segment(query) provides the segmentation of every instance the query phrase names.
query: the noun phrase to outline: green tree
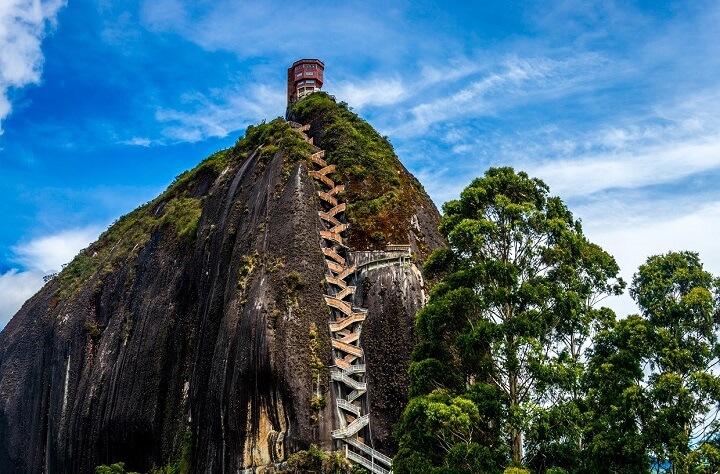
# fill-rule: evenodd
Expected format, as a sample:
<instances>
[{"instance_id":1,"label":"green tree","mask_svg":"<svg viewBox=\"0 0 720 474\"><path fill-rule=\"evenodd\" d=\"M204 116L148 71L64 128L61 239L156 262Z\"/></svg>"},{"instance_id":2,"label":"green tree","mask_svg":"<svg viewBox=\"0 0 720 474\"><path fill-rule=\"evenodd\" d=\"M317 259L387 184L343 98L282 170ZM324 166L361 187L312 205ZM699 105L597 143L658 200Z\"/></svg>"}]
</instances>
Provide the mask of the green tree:
<instances>
[{"instance_id":1,"label":"green tree","mask_svg":"<svg viewBox=\"0 0 720 474\"><path fill-rule=\"evenodd\" d=\"M581 226L558 197L548 197L549 189L543 182L511 168L491 168L462 192L459 200L446 202L440 229L450 243L450 248L435 252L425 265L428 277L442 277L431 293L428 305L417 316L417 328L421 341L413 356L411 367L411 396L442 388L459 393L473 386L496 387L505 410L495 419L485 421L484 435L492 436L492 430L501 427L507 439L511 460L517 464L524 460L525 435L534 416L546 407L559 407L582 398L580 379L584 370L583 353L593 332L614 319L612 312L594 307L606 295L620 293L625 284L617 277L618 268L613 258L584 237ZM580 448L580 434L573 434L567 438Z\"/></svg>"},{"instance_id":2,"label":"green tree","mask_svg":"<svg viewBox=\"0 0 720 474\"><path fill-rule=\"evenodd\" d=\"M649 257L634 276L630 293L636 301L648 326L648 346L647 361L650 371L647 381L647 396L652 410L643 422L649 446L658 471L669 464L671 473L695 472L701 461L713 458L709 444L703 452L702 443L715 438L719 428L717 418L720 395L720 378L711 371L717 365L720 348L716 328L718 313L718 281L704 269L696 252L672 252L667 254ZM699 451L692 448L699 445Z\"/></svg>"},{"instance_id":3,"label":"green tree","mask_svg":"<svg viewBox=\"0 0 720 474\"><path fill-rule=\"evenodd\" d=\"M646 320L636 314L618 322L611 328L604 328L595 338L584 379L587 387L588 425L585 431L585 446L581 472L604 472L616 474L641 474L649 472L650 465L648 456L647 441L641 430L642 420L646 419L649 407L643 380L645 376L643 369L649 348L649 326Z\"/></svg>"}]
</instances>

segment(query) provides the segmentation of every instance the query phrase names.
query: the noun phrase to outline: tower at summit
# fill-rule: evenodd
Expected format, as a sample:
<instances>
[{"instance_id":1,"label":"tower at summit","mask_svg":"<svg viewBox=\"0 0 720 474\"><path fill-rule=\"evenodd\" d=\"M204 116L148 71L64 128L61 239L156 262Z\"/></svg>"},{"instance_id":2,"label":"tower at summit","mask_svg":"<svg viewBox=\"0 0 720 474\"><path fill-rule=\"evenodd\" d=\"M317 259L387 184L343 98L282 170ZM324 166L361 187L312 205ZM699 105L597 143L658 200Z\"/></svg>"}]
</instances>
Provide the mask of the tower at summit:
<instances>
[{"instance_id":1,"label":"tower at summit","mask_svg":"<svg viewBox=\"0 0 720 474\"><path fill-rule=\"evenodd\" d=\"M293 63L287 72L287 99L289 104L298 100L308 94L322 89L323 83L324 63L318 59L302 59Z\"/></svg>"}]
</instances>

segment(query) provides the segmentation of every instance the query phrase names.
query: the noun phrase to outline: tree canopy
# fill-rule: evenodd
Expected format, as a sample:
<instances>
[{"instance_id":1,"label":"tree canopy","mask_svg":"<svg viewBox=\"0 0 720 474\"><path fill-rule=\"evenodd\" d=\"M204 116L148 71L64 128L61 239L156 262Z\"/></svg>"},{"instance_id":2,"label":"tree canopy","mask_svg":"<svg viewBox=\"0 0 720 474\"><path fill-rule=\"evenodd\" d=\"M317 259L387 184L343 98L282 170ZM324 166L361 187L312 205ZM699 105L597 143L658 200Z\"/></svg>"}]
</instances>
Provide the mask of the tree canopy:
<instances>
[{"instance_id":1,"label":"tree canopy","mask_svg":"<svg viewBox=\"0 0 720 474\"><path fill-rule=\"evenodd\" d=\"M548 187L540 180L509 168L491 168L484 176L473 181L460 195L460 199L446 203L440 230L448 238L449 247L435 252L426 263L426 275L440 279L433 289L428 304L417 316L417 329L421 341L414 354L410 370L411 396L432 397L440 390L455 394L482 393L475 403L498 406L489 419L485 416L473 440L483 446L505 446L513 463L524 462L528 433L536 433L534 441L541 444L541 434L533 430L533 421L538 419L557 424L559 418L565 420L566 438L579 438L582 421L576 415L582 394L581 377L584 371L583 354L594 331L611 323L615 316L610 310L595 307L604 296L621 293L625 283L618 277L618 266L611 256L585 238L581 225L558 197L550 197ZM541 448L535 446L532 453L538 454Z\"/></svg>"},{"instance_id":2,"label":"tree canopy","mask_svg":"<svg viewBox=\"0 0 720 474\"><path fill-rule=\"evenodd\" d=\"M652 256L635 273L629 290L641 313L620 319L599 304L604 297L620 294L625 286L614 258L584 236L581 225L558 197L550 197L548 187L542 181L510 168L492 168L462 191L459 199L445 203L441 229L450 246L431 255L423 272L434 283L427 306L417 314L416 326L420 341L415 349L409 371L411 400L396 430L400 448L393 465L395 473L473 473L526 472L550 474L589 473L720 473L719 371L720 345L717 333L720 282L704 269L696 253L684 251Z\"/></svg>"}]
</instances>

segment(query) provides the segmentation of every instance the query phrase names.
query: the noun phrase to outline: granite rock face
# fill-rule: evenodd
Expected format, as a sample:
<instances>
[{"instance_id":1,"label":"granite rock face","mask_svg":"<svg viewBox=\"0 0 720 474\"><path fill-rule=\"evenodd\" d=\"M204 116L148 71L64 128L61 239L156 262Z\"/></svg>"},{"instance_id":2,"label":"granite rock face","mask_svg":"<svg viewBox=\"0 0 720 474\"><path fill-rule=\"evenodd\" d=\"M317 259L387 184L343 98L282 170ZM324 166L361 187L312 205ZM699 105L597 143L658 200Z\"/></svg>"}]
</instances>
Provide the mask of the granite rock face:
<instances>
[{"instance_id":1,"label":"granite rock face","mask_svg":"<svg viewBox=\"0 0 720 474\"><path fill-rule=\"evenodd\" d=\"M360 274L357 282L358 290L355 297L356 304L368 309L368 317L363 326L362 342L365 349L372 436L375 448L386 453L395 453L397 445L391 434L392 426L398 422L407 401L409 357L417 341L414 331L414 317L424 304L427 297L425 285L419 268L410 261L402 262L395 261L382 265L375 265ZM375 259L382 259L383 253L372 252Z\"/></svg>"},{"instance_id":2,"label":"granite rock face","mask_svg":"<svg viewBox=\"0 0 720 474\"><path fill-rule=\"evenodd\" d=\"M310 366L317 357L330 366L329 313L323 299L326 264L319 245L318 193L305 162L289 160L282 146L269 155L259 146L249 153L231 156L216 171L199 166L173 198L159 198L145 206L142 219L121 220L107 235L83 251L68 268L28 301L0 334L0 473L93 472L96 465L123 461L126 469L143 472L172 463L191 452L191 472L268 472L289 454L313 444L332 449L333 412L330 405L313 403L318 390L329 398L329 370L325 367L318 382ZM422 277L414 264L371 269L359 276L364 280L355 303L370 310L361 342L367 354L373 436L377 448L392 454L391 425L397 421L406 396L408 359L415 340L411 321L425 299ZM443 244L436 231L439 214L424 192L422 216L400 220L412 245L431 249ZM188 214L197 222L185 238L171 225L142 227L144 221L160 222L174 211L176 226Z\"/></svg>"}]
</instances>

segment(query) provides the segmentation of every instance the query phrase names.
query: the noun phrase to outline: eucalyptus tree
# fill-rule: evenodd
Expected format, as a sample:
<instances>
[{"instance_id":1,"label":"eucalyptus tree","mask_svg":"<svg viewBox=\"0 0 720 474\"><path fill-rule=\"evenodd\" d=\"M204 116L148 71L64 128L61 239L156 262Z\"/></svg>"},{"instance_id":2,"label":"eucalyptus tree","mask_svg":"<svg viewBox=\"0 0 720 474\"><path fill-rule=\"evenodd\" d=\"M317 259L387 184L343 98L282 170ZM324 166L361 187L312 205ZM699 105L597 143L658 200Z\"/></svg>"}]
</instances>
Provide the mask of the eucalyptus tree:
<instances>
[{"instance_id":1,"label":"eucalyptus tree","mask_svg":"<svg viewBox=\"0 0 720 474\"><path fill-rule=\"evenodd\" d=\"M449 248L435 252L426 264L426 273L440 281L433 290L428 304L417 316L417 327L421 342L416 350L410 372L412 383L411 396L429 392L436 387L458 391L467 390L478 384L486 387L481 392L487 395L495 388L505 408L502 419L484 420L487 427L502 427L512 462L521 463L524 457L524 436L536 411L566 404L581 397L580 376L584 370L583 354L594 328L608 323L614 316L611 311L594 308L602 297L622 292L625 283L618 277L618 267L614 259L583 235L581 224L558 197L549 197L549 187L540 180L505 167L489 169L482 178L475 179L460 195L460 199L445 203L440 230L449 241ZM572 442L582 442L578 434Z\"/></svg>"},{"instance_id":2,"label":"eucalyptus tree","mask_svg":"<svg viewBox=\"0 0 720 474\"><path fill-rule=\"evenodd\" d=\"M646 361L649 371L647 377L646 390L649 407L643 425L657 472L668 467L671 473L696 472L703 467L710 469L720 468L719 454L712 441L717 439L720 428L718 417L720 394L720 380L718 367L720 348L717 331L719 282L710 273L704 270L696 252L672 252L667 254L649 257L634 276L630 293L636 301L647 326L646 345Z\"/></svg>"},{"instance_id":3,"label":"eucalyptus tree","mask_svg":"<svg viewBox=\"0 0 720 474\"><path fill-rule=\"evenodd\" d=\"M648 341L649 326L646 320L638 315L632 315L602 330L595 336L588 360L588 365L584 379L587 389L586 399L588 424L584 433L585 441L580 472L605 472L611 474L640 474L649 473L650 467L647 438L642 430L642 421L647 419L651 410L644 384L646 363L650 347Z\"/></svg>"}]
</instances>

